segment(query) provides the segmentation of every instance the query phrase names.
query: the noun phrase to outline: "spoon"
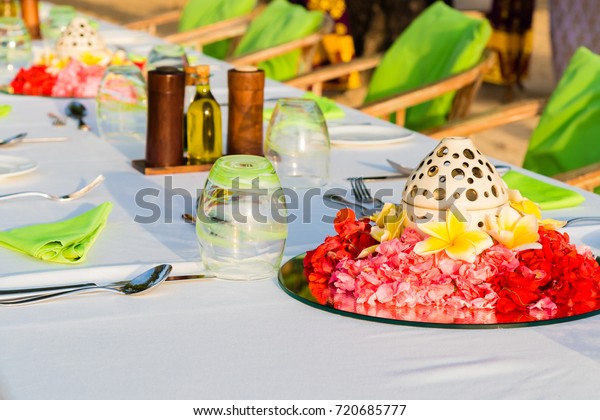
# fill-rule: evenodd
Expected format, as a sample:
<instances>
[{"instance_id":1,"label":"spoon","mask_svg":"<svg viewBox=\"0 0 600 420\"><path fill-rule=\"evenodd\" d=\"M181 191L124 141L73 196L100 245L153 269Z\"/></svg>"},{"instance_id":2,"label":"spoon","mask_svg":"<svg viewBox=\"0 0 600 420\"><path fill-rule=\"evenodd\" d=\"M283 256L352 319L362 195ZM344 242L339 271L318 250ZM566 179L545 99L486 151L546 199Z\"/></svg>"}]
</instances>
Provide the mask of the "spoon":
<instances>
[{"instance_id":1,"label":"spoon","mask_svg":"<svg viewBox=\"0 0 600 420\"><path fill-rule=\"evenodd\" d=\"M0 140L0 146L8 145L10 144L14 144L20 142L27 136L27 132L23 132L13 136Z\"/></svg>"},{"instance_id":2,"label":"spoon","mask_svg":"<svg viewBox=\"0 0 600 420\"><path fill-rule=\"evenodd\" d=\"M67 106L66 111L66 115L74 119L78 120L78 128L83 131L89 131L90 127L83 121L83 117L87 116L87 110L83 104L77 101L71 101Z\"/></svg>"},{"instance_id":3,"label":"spoon","mask_svg":"<svg viewBox=\"0 0 600 420\"><path fill-rule=\"evenodd\" d=\"M33 296L0 300L0 305L18 305L31 303L54 298L61 296L101 289L111 291L122 294L129 295L138 294L148 290L158 285L164 281L172 269L172 266L168 264L162 264L154 267L130 280L125 283L119 282L112 283L102 286L94 284L74 289L57 292L40 294Z\"/></svg>"}]
</instances>

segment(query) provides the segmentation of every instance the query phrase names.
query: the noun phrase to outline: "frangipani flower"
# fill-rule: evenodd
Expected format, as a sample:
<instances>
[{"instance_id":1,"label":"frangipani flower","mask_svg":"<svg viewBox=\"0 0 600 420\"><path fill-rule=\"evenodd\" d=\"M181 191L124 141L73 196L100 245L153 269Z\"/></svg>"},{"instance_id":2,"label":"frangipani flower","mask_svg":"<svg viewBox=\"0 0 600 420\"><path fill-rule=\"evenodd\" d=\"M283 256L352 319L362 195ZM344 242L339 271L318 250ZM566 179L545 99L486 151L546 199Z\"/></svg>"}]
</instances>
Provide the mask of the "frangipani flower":
<instances>
[{"instance_id":1,"label":"frangipani flower","mask_svg":"<svg viewBox=\"0 0 600 420\"><path fill-rule=\"evenodd\" d=\"M390 203L385 203L381 211L372 215L370 219L377 224L371 228L371 237L381 243L387 241L398 238L400 238L405 226L405 215L401 206ZM363 258L375 251L378 245L376 244L363 250L360 254L358 258Z\"/></svg>"},{"instance_id":2,"label":"frangipani flower","mask_svg":"<svg viewBox=\"0 0 600 420\"><path fill-rule=\"evenodd\" d=\"M539 205L528 199L523 197L518 190L508 190L510 206L523 216L528 215L533 215L538 222L538 224L549 230L555 230L564 226L566 222L553 219L542 219L541 209L540 209Z\"/></svg>"},{"instance_id":3,"label":"frangipani flower","mask_svg":"<svg viewBox=\"0 0 600 420\"><path fill-rule=\"evenodd\" d=\"M505 206L497 216L488 216L486 219L487 231L494 239L511 250L515 251L519 251L527 249L541 249L542 245L538 242L539 238L538 229L538 222L535 216L531 214L521 215L518 211L511 207Z\"/></svg>"},{"instance_id":4,"label":"frangipani flower","mask_svg":"<svg viewBox=\"0 0 600 420\"><path fill-rule=\"evenodd\" d=\"M452 211L447 211L446 222L436 222L432 221L419 225L419 229L430 236L430 237L416 244L414 248L414 252L420 255L427 255L436 253L445 250L447 255L451 258L457 260L463 260L467 262L474 262L476 257L485 250L493 246L493 241L486 232L479 230L468 230L469 226L469 222L461 222Z\"/></svg>"}]
</instances>

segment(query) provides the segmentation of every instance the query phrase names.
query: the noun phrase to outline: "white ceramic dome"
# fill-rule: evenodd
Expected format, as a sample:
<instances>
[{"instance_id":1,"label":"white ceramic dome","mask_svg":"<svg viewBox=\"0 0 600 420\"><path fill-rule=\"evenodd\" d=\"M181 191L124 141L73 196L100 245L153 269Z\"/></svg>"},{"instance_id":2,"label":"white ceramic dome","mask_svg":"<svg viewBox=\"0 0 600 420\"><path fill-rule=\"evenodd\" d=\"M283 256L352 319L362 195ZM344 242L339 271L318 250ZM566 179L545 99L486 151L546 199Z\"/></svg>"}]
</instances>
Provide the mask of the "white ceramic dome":
<instances>
[{"instance_id":1,"label":"white ceramic dome","mask_svg":"<svg viewBox=\"0 0 600 420\"><path fill-rule=\"evenodd\" d=\"M75 57L84 52L97 52L105 50L105 43L94 28L90 24L87 19L80 17L76 17L71 21L67 27L62 33L56 45L57 54L61 57Z\"/></svg>"},{"instance_id":2,"label":"white ceramic dome","mask_svg":"<svg viewBox=\"0 0 600 420\"><path fill-rule=\"evenodd\" d=\"M498 174L494 166L482 155L469 138L461 137L449 137L442 140L430 154L424 158L408 179L403 194L403 198L410 220L417 223L421 220L444 220L446 211L454 207L467 212L470 219L481 227L486 214L496 214L502 207L508 203L508 194L505 184Z\"/></svg>"}]
</instances>

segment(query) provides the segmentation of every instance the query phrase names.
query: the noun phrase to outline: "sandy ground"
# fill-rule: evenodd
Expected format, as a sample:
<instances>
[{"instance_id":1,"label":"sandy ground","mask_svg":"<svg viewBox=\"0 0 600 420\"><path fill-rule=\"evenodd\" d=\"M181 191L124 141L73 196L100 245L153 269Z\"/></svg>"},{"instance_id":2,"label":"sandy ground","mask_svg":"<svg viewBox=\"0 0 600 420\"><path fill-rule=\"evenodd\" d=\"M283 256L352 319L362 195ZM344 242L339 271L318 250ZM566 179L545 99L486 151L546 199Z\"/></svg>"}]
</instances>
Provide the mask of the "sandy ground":
<instances>
[{"instance_id":1,"label":"sandy ground","mask_svg":"<svg viewBox=\"0 0 600 420\"><path fill-rule=\"evenodd\" d=\"M512 101L530 98L540 98L549 96L555 85L551 63L551 51L547 0L538 0L534 17L534 45L529 76L524 82L523 91L514 90L510 96ZM483 153L515 165L521 165L526 152L528 141L532 131L537 123L537 117L474 135L473 139ZM172 9L184 3L184 0L61 0L60 4L70 4L87 13L118 23L124 23ZM507 103L507 91L504 87L485 84L482 88L472 109L472 113L485 112ZM364 94L364 89L351 92L339 98L340 102L351 105L360 103Z\"/></svg>"}]
</instances>

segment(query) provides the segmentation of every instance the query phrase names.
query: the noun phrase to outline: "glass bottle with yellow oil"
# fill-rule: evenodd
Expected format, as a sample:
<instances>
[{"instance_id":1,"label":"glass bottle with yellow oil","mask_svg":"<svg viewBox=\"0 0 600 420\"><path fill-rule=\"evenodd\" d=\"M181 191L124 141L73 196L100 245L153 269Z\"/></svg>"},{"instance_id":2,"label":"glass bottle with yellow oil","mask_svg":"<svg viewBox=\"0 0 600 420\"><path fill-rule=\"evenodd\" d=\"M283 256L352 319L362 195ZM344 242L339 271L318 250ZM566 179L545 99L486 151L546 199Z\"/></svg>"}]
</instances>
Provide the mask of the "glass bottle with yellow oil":
<instances>
[{"instance_id":1,"label":"glass bottle with yellow oil","mask_svg":"<svg viewBox=\"0 0 600 420\"><path fill-rule=\"evenodd\" d=\"M193 101L189 107L187 113L187 141L188 163L193 164L214 163L222 154L222 117L220 107L211 92L209 82L209 66L205 65L200 65L195 67L196 73L196 93Z\"/></svg>"}]
</instances>

